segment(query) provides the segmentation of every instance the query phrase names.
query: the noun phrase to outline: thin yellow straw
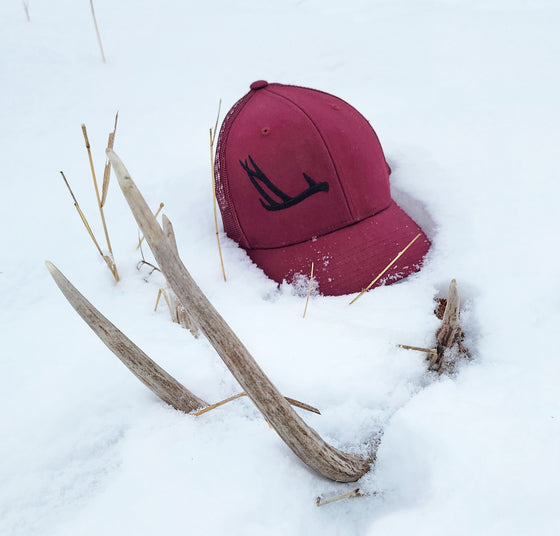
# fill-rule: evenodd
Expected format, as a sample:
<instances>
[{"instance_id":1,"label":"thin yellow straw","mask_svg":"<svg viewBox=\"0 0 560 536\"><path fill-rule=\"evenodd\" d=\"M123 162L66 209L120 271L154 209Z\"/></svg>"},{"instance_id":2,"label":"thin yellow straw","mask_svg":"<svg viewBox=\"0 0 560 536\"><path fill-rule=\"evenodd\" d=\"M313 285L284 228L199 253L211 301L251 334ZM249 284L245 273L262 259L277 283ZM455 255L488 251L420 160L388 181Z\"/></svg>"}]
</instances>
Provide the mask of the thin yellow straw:
<instances>
[{"instance_id":1,"label":"thin yellow straw","mask_svg":"<svg viewBox=\"0 0 560 536\"><path fill-rule=\"evenodd\" d=\"M304 310L303 314L303 318L305 318L311 291L313 282L314 266L314 262L312 262L311 269L310 279L309 284L306 301Z\"/></svg>"},{"instance_id":2,"label":"thin yellow straw","mask_svg":"<svg viewBox=\"0 0 560 536\"><path fill-rule=\"evenodd\" d=\"M220 98L218 112L214 129L210 128L210 146L211 168L211 173L213 196L213 210L215 229L221 267L224 281L227 281L221 248L218 226L217 215L216 187L215 182L214 150L214 144L217 131L222 100Z\"/></svg>"},{"instance_id":3,"label":"thin yellow straw","mask_svg":"<svg viewBox=\"0 0 560 536\"><path fill-rule=\"evenodd\" d=\"M420 233L415 236L407 246L392 260L374 280L363 290L348 304L351 305L364 294L385 274L393 265L412 245L421 235L423 233Z\"/></svg>"}]
</instances>

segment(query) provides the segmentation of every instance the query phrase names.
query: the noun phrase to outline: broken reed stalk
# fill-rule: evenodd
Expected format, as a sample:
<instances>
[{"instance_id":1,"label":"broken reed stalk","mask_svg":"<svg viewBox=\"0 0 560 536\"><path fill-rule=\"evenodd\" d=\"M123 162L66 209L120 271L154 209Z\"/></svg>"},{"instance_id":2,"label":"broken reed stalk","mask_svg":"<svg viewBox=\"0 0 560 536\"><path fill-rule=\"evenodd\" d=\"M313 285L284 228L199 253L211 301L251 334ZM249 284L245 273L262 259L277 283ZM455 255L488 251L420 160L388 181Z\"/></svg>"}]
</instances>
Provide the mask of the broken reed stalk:
<instances>
[{"instance_id":1,"label":"broken reed stalk","mask_svg":"<svg viewBox=\"0 0 560 536\"><path fill-rule=\"evenodd\" d=\"M106 63L106 60L102 44L95 13L94 9L93 0L90 0L91 11L92 13L94 24L101 53L103 63Z\"/></svg>"},{"instance_id":2,"label":"broken reed stalk","mask_svg":"<svg viewBox=\"0 0 560 536\"><path fill-rule=\"evenodd\" d=\"M27 1L25 0L22 1L23 5L26 15L28 23L29 21L30 23L29 5Z\"/></svg>"},{"instance_id":3,"label":"broken reed stalk","mask_svg":"<svg viewBox=\"0 0 560 536\"><path fill-rule=\"evenodd\" d=\"M322 506L342 500L346 498L358 497L362 497L364 495L360 492L360 488L356 488L356 489L344 494L325 501L321 501L321 497L317 497L316 502L316 506L318 507Z\"/></svg>"},{"instance_id":4,"label":"broken reed stalk","mask_svg":"<svg viewBox=\"0 0 560 536\"><path fill-rule=\"evenodd\" d=\"M221 249L218 226L217 215L217 208L216 191L215 176L214 153L214 144L217 131L222 100L220 98L218 112L214 129L210 128L210 147L211 169L211 173L213 197L213 210L215 229L221 267L224 281L227 281L225 271Z\"/></svg>"},{"instance_id":5,"label":"broken reed stalk","mask_svg":"<svg viewBox=\"0 0 560 536\"><path fill-rule=\"evenodd\" d=\"M89 224L83 212L80 207L78 202L62 170L60 172L74 202L74 205L86 229L98 251L101 256L105 259L105 257L99 245Z\"/></svg>"},{"instance_id":6,"label":"broken reed stalk","mask_svg":"<svg viewBox=\"0 0 560 536\"><path fill-rule=\"evenodd\" d=\"M237 394L216 403L208 406L194 413L195 416L199 416L205 413L217 408L241 397L246 396L246 392L242 392Z\"/></svg>"},{"instance_id":7,"label":"broken reed stalk","mask_svg":"<svg viewBox=\"0 0 560 536\"><path fill-rule=\"evenodd\" d=\"M437 357L437 349L435 348L430 349L428 348L419 347L401 344L399 344L396 346L404 349L418 351L423 352L429 355L436 355Z\"/></svg>"},{"instance_id":8,"label":"broken reed stalk","mask_svg":"<svg viewBox=\"0 0 560 536\"><path fill-rule=\"evenodd\" d=\"M463 331L459 317L460 313L460 300L457 288L456 280L452 279L450 283L446 305L441 324L436 332L437 348L437 355L433 356L429 364L430 371L434 367L440 373L445 370L452 371L455 365L453 361L448 361L445 356L446 350L456 347L458 355L468 357L469 353L468 349L462 344L464 336Z\"/></svg>"},{"instance_id":9,"label":"broken reed stalk","mask_svg":"<svg viewBox=\"0 0 560 536\"><path fill-rule=\"evenodd\" d=\"M97 201L102 223L107 245L109 251L111 262L109 266L114 277L117 283L119 281L119 277L116 265L114 261L114 257L109 237L102 204L96 177L95 172L89 139L87 133L86 125L82 123L82 130L85 142L89 160Z\"/></svg>"},{"instance_id":10,"label":"broken reed stalk","mask_svg":"<svg viewBox=\"0 0 560 536\"><path fill-rule=\"evenodd\" d=\"M309 284L308 289L305 306L303 314L303 318L305 318L311 292L313 282L314 268L314 262L312 262L311 267L311 271Z\"/></svg>"},{"instance_id":11,"label":"broken reed stalk","mask_svg":"<svg viewBox=\"0 0 560 536\"><path fill-rule=\"evenodd\" d=\"M373 286L396 262L413 244L421 235L421 233L417 234L405 248L397 254L397 255L382 271L374 280L353 299L349 304L350 306L355 302Z\"/></svg>"},{"instance_id":12,"label":"broken reed stalk","mask_svg":"<svg viewBox=\"0 0 560 536\"><path fill-rule=\"evenodd\" d=\"M247 393L241 392L216 403L208 406L193 414L196 416L199 416L203 414L219 407L237 399L242 397L247 396ZM315 413L321 415L320 411L314 407L294 399L288 397L284 397L292 406L297 407L304 410Z\"/></svg>"},{"instance_id":13,"label":"broken reed stalk","mask_svg":"<svg viewBox=\"0 0 560 536\"><path fill-rule=\"evenodd\" d=\"M166 291L162 288L160 288L158 292L158 293L154 309L154 313L157 310L161 296L163 295L165 301L172 316L173 318L173 313L169 299Z\"/></svg>"},{"instance_id":14,"label":"broken reed stalk","mask_svg":"<svg viewBox=\"0 0 560 536\"><path fill-rule=\"evenodd\" d=\"M101 205L104 206L106 200L110 178L111 164L108 158L106 156L106 161L104 171L102 189L101 201ZM109 133L108 139L108 143L107 147L113 149L114 145L114 141L116 133L118 118L118 111L115 117L114 128L113 132Z\"/></svg>"},{"instance_id":15,"label":"broken reed stalk","mask_svg":"<svg viewBox=\"0 0 560 536\"><path fill-rule=\"evenodd\" d=\"M157 218L164 206L164 204L165 203L161 202L157 210L154 214L154 217ZM140 249L143 241L144 241L145 238L143 234L140 238L138 243L136 247L136 250Z\"/></svg>"}]
</instances>

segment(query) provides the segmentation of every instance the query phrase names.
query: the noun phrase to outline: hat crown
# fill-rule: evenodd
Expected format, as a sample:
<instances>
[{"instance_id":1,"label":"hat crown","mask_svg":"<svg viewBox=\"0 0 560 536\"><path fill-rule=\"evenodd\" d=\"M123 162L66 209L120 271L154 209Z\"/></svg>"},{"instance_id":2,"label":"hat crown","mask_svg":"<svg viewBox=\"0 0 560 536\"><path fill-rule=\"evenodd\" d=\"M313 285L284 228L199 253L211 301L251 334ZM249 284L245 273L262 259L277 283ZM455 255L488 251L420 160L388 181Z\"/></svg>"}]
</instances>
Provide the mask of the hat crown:
<instances>
[{"instance_id":1,"label":"hat crown","mask_svg":"<svg viewBox=\"0 0 560 536\"><path fill-rule=\"evenodd\" d=\"M354 108L340 98L317 90L258 81L249 93L236 103L224 121L220 132L216 160L217 193L226 233L247 249L274 248L292 245L321 236L369 217L387 208L391 202L387 165L377 136L367 120Z\"/></svg>"}]
</instances>

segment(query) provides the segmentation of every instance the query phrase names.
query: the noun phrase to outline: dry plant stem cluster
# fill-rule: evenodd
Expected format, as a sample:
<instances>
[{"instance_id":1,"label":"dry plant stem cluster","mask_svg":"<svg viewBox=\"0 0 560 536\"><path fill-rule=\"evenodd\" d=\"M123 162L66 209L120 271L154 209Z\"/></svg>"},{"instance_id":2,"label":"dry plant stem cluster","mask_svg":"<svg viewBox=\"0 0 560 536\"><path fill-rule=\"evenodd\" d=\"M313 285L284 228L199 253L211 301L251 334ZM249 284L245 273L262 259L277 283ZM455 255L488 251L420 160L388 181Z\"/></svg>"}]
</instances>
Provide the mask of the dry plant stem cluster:
<instances>
[{"instance_id":1,"label":"dry plant stem cluster","mask_svg":"<svg viewBox=\"0 0 560 536\"><path fill-rule=\"evenodd\" d=\"M112 258L113 254L111 243L109 237L105 218L103 208L103 204L101 195L100 195L91 152L91 149L87 133L86 125L82 123L82 130L87 151L93 180L94 188L96 196L101 219L105 236L108 249ZM116 278L118 281L118 274ZM111 174L109 172L108 176Z\"/></svg>"},{"instance_id":2,"label":"dry plant stem cluster","mask_svg":"<svg viewBox=\"0 0 560 536\"><path fill-rule=\"evenodd\" d=\"M82 131L84 138L92 175L95 193L108 249L109 255L104 254L74 194L66 177L62 171L60 172L74 202L74 205L82 221L96 248L107 265L113 276L115 281L119 281L118 271L115 263L106 223L103 209L107 196L110 173L110 164L107 160L104 171L104 178L102 186L102 193L100 195L91 152L91 148L85 124L82 124ZM109 146L113 147L118 117L118 113L116 113L114 129L109 135Z\"/></svg>"},{"instance_id":3,"label":"dry plant stem cluster","mask_svg":"<svg viewBox=\"0 0 560 536\"><path fill-rule=\"evenodd\" d=\"M463 338L463 332L459 317L460 311L460 299L458 294L456 280L452 279L450 283L448 297L445 303L441 324L436 332L436 348L425 348L407 345L398 345L399 347L410 350L420 351L426 353L426 359L430 361L428 367L429 370L434 370L440 373L444 372L447 368L451 368L451 365L445 363L445 353L449 350L456 348L459 355L468 356L469 352L462 344Z\"/></svg>"},{"instance_id":4,"label":"dry plant stem cluster","mask_svg":"<svg viewBox=\"0 0 560 536\"><path fill-rule=\"evenodd\" d=\"M218 112L215 124L213 128L210 128L210 147L211 169L211 174L213 197L213 210L215 230L216 237L222 273L225 282L226 280L225 268L224 266L219 235L217 215L216 184L215 186L215 171L214 156L215 158L214 146L218 128L219 117L221 108L221 98L219 102Z\"/></svg>"},{"instance_id":5,"label":"dry plant stem cluster","mask_svg":"<svg viewBox=\"0 0 560 536\"><path fill-rule=\"evenodd\" d=\"M449 349L456 348L459 355L469 357L468 349L463 344L463 332L459 317L460 313L460 299L458 294L456 280L454 279L450 281L448 297L441 324L436 333L437 346L436 344L437 355L433 356L430 361L429 368L441 372L447 367L452 368L453 364L446 364L445 358L445 354Z\"/></svg>"}]
</instances>

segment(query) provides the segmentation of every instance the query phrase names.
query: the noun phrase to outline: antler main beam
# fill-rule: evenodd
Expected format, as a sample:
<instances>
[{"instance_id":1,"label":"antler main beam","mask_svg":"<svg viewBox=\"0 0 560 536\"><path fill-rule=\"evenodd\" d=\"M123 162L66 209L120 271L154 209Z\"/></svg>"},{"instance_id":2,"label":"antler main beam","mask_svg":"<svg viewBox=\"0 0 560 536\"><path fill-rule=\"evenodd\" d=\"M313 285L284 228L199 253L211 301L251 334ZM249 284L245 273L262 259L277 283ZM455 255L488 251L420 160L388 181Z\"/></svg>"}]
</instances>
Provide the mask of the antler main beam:
<instances>
[{"instance_id":1,"label":"antler main beam","mask_svg":"<svg viewBox=\"0 0 560 536\"><path fill-rule=\"evenodd\" d=\"M74 309L104 343L140 381L165 402L177 409L187 413L207 406L206 402L196 396L152 360L135 344L93 306L51 262L46 261L46 265L57 285Z\"/></svg>"},{"instance_id":2,"label":"antler main beam","mask_svg":"<svg viewBox=\"0 0 560 536\"><path fill-rule=\"evenodd\" d=\"M137 222L170 286L179 300L195 319L196 323L255 405L284 441L303 462L322 475L335 481L350 482L357 480L368 471L372 461L342 452L325 442L316 431L307 425L291 407L271 381L264 373L242 343L199 288L168 241L121 160L113 150L107 148L107 154L117 177L119 184Z\"/></svg>"}]
</instances>

